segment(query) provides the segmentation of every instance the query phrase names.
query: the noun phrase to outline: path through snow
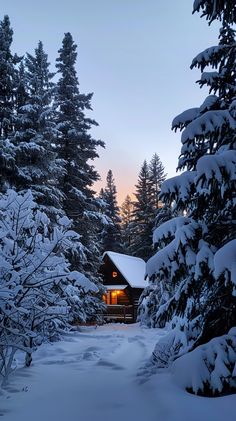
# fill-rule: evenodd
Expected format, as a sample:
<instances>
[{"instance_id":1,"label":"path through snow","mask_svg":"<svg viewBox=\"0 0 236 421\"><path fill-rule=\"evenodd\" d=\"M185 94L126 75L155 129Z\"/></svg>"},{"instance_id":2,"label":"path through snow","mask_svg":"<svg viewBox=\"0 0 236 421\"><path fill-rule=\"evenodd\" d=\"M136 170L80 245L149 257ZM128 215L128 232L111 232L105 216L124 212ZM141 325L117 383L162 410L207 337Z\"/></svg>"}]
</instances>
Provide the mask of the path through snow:
<instances>
[{"instance_id":1,"label":"path through snow","mask_svg":"<svg viewBox=\"0 0 236 421\"><path fill-rule=\"evenodd\" d=\"M43 345L35 355L33 366L29 368L18 369L15 373L8 388L1 398L1 414L5 421L143 421L183 421L186 417L187 421L235 421L234 409L236 402L235 396L213 399L199 398L186 393L173 384L169 373L163 373L159 372L147 379L143 368L159 337L164 334L163 330L142 328L137 325L111 324L96 328L83 328L82 332L69 334L64 341L51 345Z\"/></svg>"}]
</instances>

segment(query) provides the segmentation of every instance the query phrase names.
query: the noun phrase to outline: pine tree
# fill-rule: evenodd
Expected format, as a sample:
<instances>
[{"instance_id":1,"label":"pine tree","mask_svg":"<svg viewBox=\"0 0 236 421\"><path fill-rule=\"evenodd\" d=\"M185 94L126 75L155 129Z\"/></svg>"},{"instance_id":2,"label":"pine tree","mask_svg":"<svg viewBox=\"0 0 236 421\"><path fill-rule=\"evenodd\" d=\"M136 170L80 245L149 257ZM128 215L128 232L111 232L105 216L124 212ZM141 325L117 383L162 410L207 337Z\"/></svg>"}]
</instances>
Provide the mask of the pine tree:
<instances>
[{"instance_id":1,"label":"pine tree","mask_svg":"<svg viewBox=\"0 0 236 421\"><path fill-rule=\"evenodd\" d=\"M28 99L27 86L25 70L25 66L23 60L20 63L19 68L16 75L15 97L15 110L16 116L19 112L21 107L25 105ZM15 122L15 130L17 130L17 122Z\"/></svg>"},{"instance_id":2,"label":"pine tree","mask_svg":"<svg viewBox=\"0 0 236 421\"><path fill-rule=\"evenodd\" d=\"M139 174L138 181L136 187L135 195L136 199L133 204L133 212L132 235L132 241L130 249L131 249L132 255L142 258L146 260L152 255L152 231L154 219L154 214L152 200L151 198L152 194L152 188L149 175L149 170L148 165L146 159L142 166Z\"/></svg>"},{"instance_id":3,"label":"pine tree","mask_svg":"<svg viewBox=\"0 0 236 421\"><path fill-rule=\"evenodd\" d=\"M236 218L235 199L235 178L236 144L235 140L236 118L235 89L236 85L235 58L236 50L234 32L229 24L235 21L235 7L230 11L225 2L210 1L194 1L194 11L201 9L210 22L216 18L222 20L218 46L211 47L199 54L193 61L191 67L198 67L203 72L199 81L200 86L208 85L210 94L200 107L190 109L177 116L173 122L173 129L183 130L181 138L182 146L178 167L186 172L163 183L161 198L166 204L174 203L177 211L185 211L186 216L176 217L158 227L154 233L154 241L160 250L147 262L147 271L150 278L151 293L145 297L145 317L151 326L164 326L167 321L171 321L173 329L165 340L156 345L155 358L159 364L164 352L167 365L180 354L190 351L187 358L179 359L175 366L190 373L186 382L189 391L202 394L213 395L235 390L233 370L236 359L236 333L234 327L236 323L235 310L236 306L234 272L236 242L235 237L235 222ZM203 366L205 371L204 377L193 374L196 357L198 359L197 367ZM160 297L160 284L164 288ZM212 341L211 339L220 335L225 335ZM209 71L208 66L212 67L216 71ZM172 291L168 290L171 281ZM161 301L165 293L165 302ZM199 351L191 351L197 347Z\"/></svg>"},{"instance_id":4,"label":"pine tree","mask_svg":"<svg viewBox=\"0 0 236 421\"><path fill-rule=\"evenodd\" d=\"M156 209L160 208L159 198L162 184L166 177L165 170L163 165L158 155L155 153L152 158L149 165L149 177L151 185L151 199L153 204L153 208Z\"/></svg>"},{"instance_id":5,"label":"pine tree","mask_svg":"<svg viewBox=\"0 0 236 421\"><path fill-rule=\"evenodd\" d=\"M19 173L16 181L16 185L19 190L31 188L34 197L39 205L56 220L56 215L62 214L61 207L62 195L58 187L58 176L63 170L56 158L56 154L53 149L56 139L55 125L53 122L53 113L51 105L53 96L54 85L52 81L54 74L50 72L47 54L44 51L42 42L39 42L35 51L35 55L27 54L24 65L22 63L19 69L19 76L17 90L17 94L14 143L15 143L16 162Z\"/></svg>"},{"instance_id":6,"label":"pine tree","mask_svg":"<svg viewBox=\"0 0 236 421\"><path fill-rule=\"evenodd\" d=\"M128 194L121 206L120 210L121 224L121 228L122 242L125 253L129 254L130 252L130 247L132 243L132 232L133 212L133 202L130 196Z\"/></svg>"},{"instance_id":7,"label":"pine tree","mask_svg":"<svg viewBox=\"0 0 236 421\"><path fill-rule=\"evenodd\" d=\"M14 129L14 99L15 91L16 69L15 65L19 62L19 58L15 55L13 57L11 50L11 46L13 38L13 31L10 25L10 21L8 16L5 16L3 20L0 23L0 180L0 190L4 191L9 187L14 186L14 179L17 172L15 161L14 146L11 141L11 137Z\"/></svg>"},{"instance_id":8,"label":"pine tree","mask_svg":"<svg viewBox=\"0 0 236 421\"><path fill-rule=\"evenodd\" d=\"M109 170L107 174L106 182L107 180L106 186L102 192L103 198L106 204L105 210L105 214L108 220L112 221L104 226L102 244L103 242L103 252L108 251L122 252L123 248L121 244L121 229L120 224L121 220L119 214L120 211L117 202L117 192L113 175L112 170Z\"/></svg>"},{"instance_id":9,"label":"pine tree","mask_svg":"<svg viewBox=\"0 0 236 421\"><path fill-rule=\"evenodd\" d=\"M101 222L99 210L99 202L95 197L92 189L93 183L99 179L99 175L91 163L98 155L97 150L98 146L105 146L102 141L93 139L89 132L92 127L98 125L95 121L85 116L85 110L91 110L91 104L92 94L85 95L80 93L79 88L79 84L75 68L77 56L77 47L70 33L66 33L64 37L57 61L56 66L59 76L55 94L55 102L54 106L57 111L56 122L58 135L56 145L56 149L59 159L63 160L64 164L64 173L61 179L61 188L64 196L63 207L66 214L73 222L74 229L81 234L81 240L86 249L87 263L85 269L95 273L97 268L95 262L99 255L100 251L97 246L97 237ZM77 268L80 263L75 259L74 263Z\"/></svg>"},{"instance_id":10,"label":"pine tree","mask_svg":"<svg viewBox=\"0 0 236 421\"><path fill-rule=\"evenodd\" d=\"M166 176L164 171L164 167L158 155L155 152L149 165L145 159L140 171L135 194L136 199L133 204L133 220L131 224L131 244L130 249L132 254L138 257L140 257L146 260L151 257L153 253L152 236L153 227L158 209L162 205L159 199L160 191L161 186Z\"/></svg>"},{"instance_id":11,"label":"pine tree","mask_svg":"<svg viewBox=\"0 0 236 421\"><path fill-rule=\"evenodd\" d=\"M0 62L0 72L1 76L0 93L0 123L0 136L5 139L7 139L9 135L13 130L14 122L14 118L13 114L14 110L14 82L16 74L15 67L16 61L16 57L13 56L11 52L11 46L13 39L13 31L10 25L10 21L8 16L6 15L0 23L0 49L1 53Z\"/></svg>"}]
</instances>

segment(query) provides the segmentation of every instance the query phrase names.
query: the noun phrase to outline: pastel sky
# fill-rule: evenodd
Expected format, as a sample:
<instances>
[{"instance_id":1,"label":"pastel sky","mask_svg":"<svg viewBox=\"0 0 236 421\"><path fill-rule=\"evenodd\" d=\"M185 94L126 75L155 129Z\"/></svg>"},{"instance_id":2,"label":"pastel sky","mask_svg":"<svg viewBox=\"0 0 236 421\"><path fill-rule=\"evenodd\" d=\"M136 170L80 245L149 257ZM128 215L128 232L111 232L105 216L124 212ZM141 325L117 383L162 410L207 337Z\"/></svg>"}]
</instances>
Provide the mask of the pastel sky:
<instances>
[{"instance_id":1,"label":"pastel sky","mask_svg":"<svg viewBox=\"0 0 236 421\"><path fill-rule=\"evenodd\" d=\"M177 114L188 108L199 106L206 95L195 83L199 76L199 71L191 71L189 67L194 56L206 48L217 43L217 25L209 27L199 14L192 15L192 0L68 0L64 1L54 0L1 0L1 19L4 14L9 14L14 32L13 51L23 55L26 51L32 52L41 39L53 68L64 33L71 32L75 41L78 45L78 59L77 68L81 92L94 92L92 117L96 119L100 126L93 131L95 136L105 141L106 149L100 151L100 158L94 162L102 178L97 186L98 190L104 185L107 171L112 168L117 186L120 204L127 194L133 192L140 168L144 159L150 160L155 151L159 156L165 167L169 177L174 176L181 145L180 135L171 132L171 121Z\"/></svg>"}]
</instances>

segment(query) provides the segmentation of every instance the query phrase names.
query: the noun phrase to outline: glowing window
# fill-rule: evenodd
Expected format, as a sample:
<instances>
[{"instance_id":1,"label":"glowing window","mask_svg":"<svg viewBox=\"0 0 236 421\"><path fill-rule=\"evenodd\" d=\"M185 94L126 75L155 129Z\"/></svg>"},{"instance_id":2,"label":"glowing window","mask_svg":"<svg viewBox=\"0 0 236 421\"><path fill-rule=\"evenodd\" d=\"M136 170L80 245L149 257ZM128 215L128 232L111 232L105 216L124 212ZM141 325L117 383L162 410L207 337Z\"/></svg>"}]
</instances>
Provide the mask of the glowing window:
<instances>
[{"instance_id":1,"label":"glowing window","mask_svg":"<svg viewBox=\"0 0 236 421\"><path fill-rule=\"evenodd\" d=\"M118 276L118 273L114 271L112 273L112 277L115 278Z\"/></svg>"}]
</instances>

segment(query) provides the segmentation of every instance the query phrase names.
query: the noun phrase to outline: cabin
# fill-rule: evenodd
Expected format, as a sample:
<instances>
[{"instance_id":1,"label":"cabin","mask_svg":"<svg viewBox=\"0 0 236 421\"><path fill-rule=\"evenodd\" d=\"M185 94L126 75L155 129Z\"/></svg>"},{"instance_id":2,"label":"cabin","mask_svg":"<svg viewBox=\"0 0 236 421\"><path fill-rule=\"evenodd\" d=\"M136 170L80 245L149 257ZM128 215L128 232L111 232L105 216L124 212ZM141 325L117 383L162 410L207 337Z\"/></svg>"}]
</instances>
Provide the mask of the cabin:
<instances>
[{"instance_id":1,"label":"cabin","mask_svg":"<svg viewBox=\"0 0 236 421\"><path fill-rule=\"evenodd\" d=\"M106 292L103 297L104 300L107 305L107 310L103 318L108 321L113 321L136 322L138 302L143 289L148 285L145 279L146 263L140 258L118 253L112 251L108 251L104 253L102 260L102 264L100 268L100 272L103 278L103 283L106 288Z\"/></svg>"}]
</instances>

